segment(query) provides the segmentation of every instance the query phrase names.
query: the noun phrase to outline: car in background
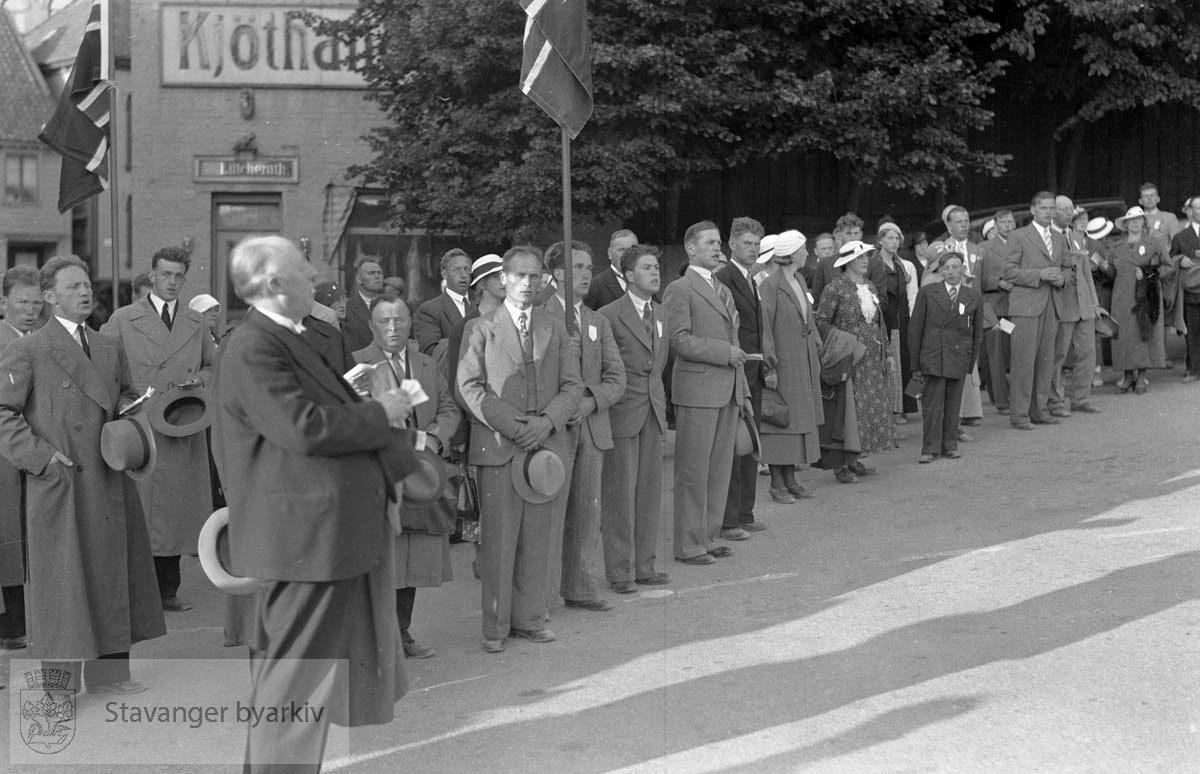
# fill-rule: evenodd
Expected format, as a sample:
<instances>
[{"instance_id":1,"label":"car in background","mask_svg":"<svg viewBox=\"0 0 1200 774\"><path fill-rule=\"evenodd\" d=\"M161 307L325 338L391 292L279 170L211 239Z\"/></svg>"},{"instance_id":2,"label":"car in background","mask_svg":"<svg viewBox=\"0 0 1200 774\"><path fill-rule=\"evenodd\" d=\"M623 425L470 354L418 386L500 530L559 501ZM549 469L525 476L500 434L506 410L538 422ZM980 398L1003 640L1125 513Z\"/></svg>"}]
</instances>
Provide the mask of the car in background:
<instances>
[{"instance_id":1,"label":"car in background","mask_svg":"<svg viewBox=\"0 0 1200 774\"><path fill-rule=\"evenodd\" d=\"M983 242L982 229L985 222L994 217L996 212L1006 209L1012 210L1018 228L1029 224L1032 220L1031 205L1027 202L970 210L971 216L969 238L974 243ZM1101 216L1113 220L1124 215L1127 210L1124 200L1119 198L1096 198L1076 200L1076 206L1086 209L1090 218ZM924 225L924 230L931 244L948 236L944 223L939 218Z\"/></svg>"}]
</instances>

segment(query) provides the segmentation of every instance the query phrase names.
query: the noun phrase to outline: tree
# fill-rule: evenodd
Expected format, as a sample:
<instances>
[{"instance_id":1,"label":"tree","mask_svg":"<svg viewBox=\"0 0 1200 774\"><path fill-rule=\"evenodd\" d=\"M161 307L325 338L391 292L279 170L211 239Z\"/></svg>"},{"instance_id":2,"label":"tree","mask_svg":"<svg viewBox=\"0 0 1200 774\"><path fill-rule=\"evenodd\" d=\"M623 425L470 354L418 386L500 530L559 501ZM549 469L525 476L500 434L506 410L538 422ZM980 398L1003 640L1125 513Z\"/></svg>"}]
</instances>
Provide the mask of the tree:
<instances>
[{"instance_id":1,"label":"tree","mask_svg":"<svg viewBox=\"0 0 1200 774\"><path fill-rule=\"evenodd\" d=\"M988 126L993 115L982 106L1004 66L1002 59L978 64L972 50L988 51L998 29L963 0L769 0L753 4L737 0L610 0L590 4L595 114L572 148L574 207L579 222L598 224L658 207L664 191L725 167L799 150L827 151L848 162L859 185L877 181L919 194L961 177L964 171L1000 174L1005 158L969 147L968 132ZM560 217L559 134L556 126L517 90L524 14L514 0L364 0L348 22L322 22L321 30L348 40L374 34L373 56L361 62L364 75L388 121L368 137L376 158L350 172L389 192L397 226L457 231L480 240L520 240L556 225Z\"/></svg>"},{"instance_id":2,"label":"tree","mask_svg":"<svg viewBox=\"0 0 1200 774\"><path fill-rule=\"evenodd\" d=\"M1083 148L1084 126L1157 105L1177 103L1200 109L1200 5L1196 0L1140 0L1136 2L1098 2L1094 0L1019 0L1006 23L1009 31L998 40L997 48L1017 55L1021 64L1010 73L1014 90L1026 90L1050 100L1058 107L1056 124L1047 128L1047 183L1053 190L1073 191Z\"/></svg>"}]
</instances>

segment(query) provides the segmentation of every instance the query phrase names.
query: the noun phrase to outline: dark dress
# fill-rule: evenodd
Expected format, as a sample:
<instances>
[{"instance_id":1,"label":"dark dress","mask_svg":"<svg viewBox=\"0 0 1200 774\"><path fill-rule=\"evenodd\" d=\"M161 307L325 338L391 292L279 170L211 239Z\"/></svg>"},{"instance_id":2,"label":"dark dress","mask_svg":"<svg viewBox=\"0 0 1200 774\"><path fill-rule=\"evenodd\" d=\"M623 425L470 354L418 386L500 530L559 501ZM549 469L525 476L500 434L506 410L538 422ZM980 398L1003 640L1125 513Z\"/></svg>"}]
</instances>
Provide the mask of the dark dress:
<instances>
[{"instance_id":1,"label":"dark dress","mask_svg":"<svg viewBox=\"0 0 1200 774\"><path fill-rule=\"evenodd\" d=\"M901 262L901 258L898 254L893 260L893 265L888 268L887 261L882 261L887 273L887 303L884 309L884 319L889 337L890 352L894 358L898 358L900 368L899 373L894 375L890 382L897 396L893 410L906 414L918 412L918 405L916 399L903 393L904 387L911 378L912 372L909 353L905 340L910 318L906 270Z\"/></svg>"}]
</instances>

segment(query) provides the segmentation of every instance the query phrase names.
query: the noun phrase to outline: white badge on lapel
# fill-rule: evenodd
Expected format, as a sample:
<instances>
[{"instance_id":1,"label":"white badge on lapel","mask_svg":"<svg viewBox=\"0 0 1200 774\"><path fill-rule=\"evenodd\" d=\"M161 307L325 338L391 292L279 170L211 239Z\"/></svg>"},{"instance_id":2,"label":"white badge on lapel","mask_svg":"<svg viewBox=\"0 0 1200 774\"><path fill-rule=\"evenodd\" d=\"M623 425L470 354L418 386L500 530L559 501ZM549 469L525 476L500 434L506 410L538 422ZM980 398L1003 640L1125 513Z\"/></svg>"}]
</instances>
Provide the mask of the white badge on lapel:
<instances>
[{"instance_id":1,"label":"white badge on lapel","mask_svg":"<svg viewBox=\"0 0 1200 774\"><path fill-rule=\"evenodd\" d=\"M660 339L663 335L663 324L661 320L656 320L657 330L657 334Z\"/></svg>"},{"instance_id":2,"label":"white badge on lapel","mask_svg":"<svg viewBox=\"0 0 1200 774\"><path fill-rule=\"evenodd\" d=\"M806 291L806 295L810 304L811 305L815 303L814 298L811 292L810 291Z\"/></svg>"},{"instance_id":3,"label":"white badge on lapel","mask_svg":"<svg viewBox=\"0 0 1200 774\"><path fill-rule=\"evenodd\" d=\"M965 304L961 303L959 303L959 314L964 316L965 312Z\"/></svg>"},{"instance_id":4,"label":"white badge on lapel","mask_svg":"<svg viewBox=\"0 0 1200 774\"><path fill-rule=\"evenodd\" d=\"M588 325L588 331L589 339L593 342L597 341L598 333L597 329L595 325Z\"/></svg>"},{"instance_id":5,"label":"white badge on lapel","mask_svg":"<svg viewBox=\"0 0 1200 774\"><path fill-rule=\"evenodd\" d=\"M1146 249L1144 245L1140 245L1139 248L1139 255L1145 255Z\"/></svg>"}]
</instances>

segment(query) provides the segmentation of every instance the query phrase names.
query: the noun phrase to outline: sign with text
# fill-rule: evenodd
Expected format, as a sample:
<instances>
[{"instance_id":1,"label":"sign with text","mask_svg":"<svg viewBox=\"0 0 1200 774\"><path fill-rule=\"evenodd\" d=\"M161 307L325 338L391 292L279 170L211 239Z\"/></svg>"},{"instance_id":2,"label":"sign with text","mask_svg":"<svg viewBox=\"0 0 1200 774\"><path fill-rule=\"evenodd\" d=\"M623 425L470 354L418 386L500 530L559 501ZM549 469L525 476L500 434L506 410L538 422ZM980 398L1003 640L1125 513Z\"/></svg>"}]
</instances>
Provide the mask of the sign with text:
<instances>
[{"instance_id":1,"label":"sign with text","mask_svg":"<svg viewBox=\"0 0 1200 774\"><path fill-rule=\"evenodd\" d=\"M194 182L260 182L293 183L299 182L298 161L297 157L274 157L240 158L236 156L195 156Z\"/></svg>"},{"instance_id":2,"label":"sign with text","mask_svg":"<svg viewBox=\"0 0 1200 774\"><path fill-rule=\"evenodd\" d=\"M312 6L302 3L292 5L177 3L164 3L161 10L162 76L164 86L365 88L365 81L354 68L370 53L370 40L348 45L333 38L318 35L302 16L303 11L331 19L345 19L353 12L347 6Z\"/></svg>"}]
</instances>

